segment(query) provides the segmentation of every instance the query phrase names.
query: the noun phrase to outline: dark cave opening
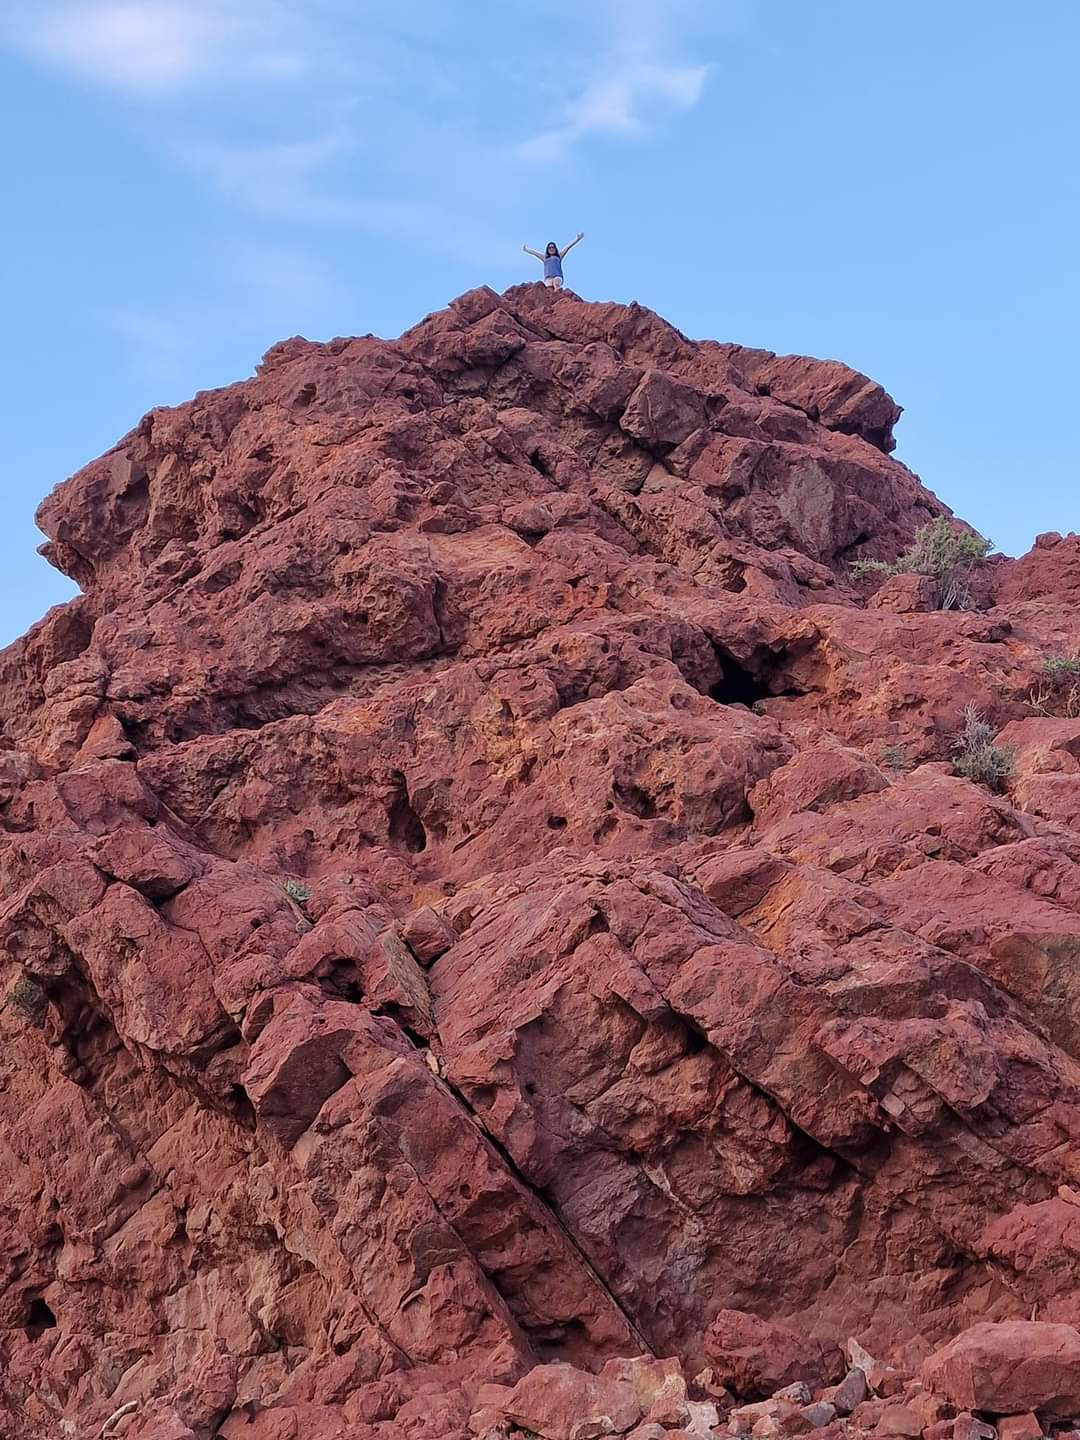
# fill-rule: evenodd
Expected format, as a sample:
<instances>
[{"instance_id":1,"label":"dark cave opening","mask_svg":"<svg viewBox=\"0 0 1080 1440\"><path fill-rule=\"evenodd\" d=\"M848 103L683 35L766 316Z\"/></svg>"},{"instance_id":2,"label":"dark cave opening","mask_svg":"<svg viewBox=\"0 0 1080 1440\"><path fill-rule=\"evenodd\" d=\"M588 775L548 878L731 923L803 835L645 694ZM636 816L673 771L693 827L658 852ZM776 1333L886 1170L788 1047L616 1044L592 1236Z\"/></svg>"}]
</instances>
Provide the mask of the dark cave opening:
<instances>
[{"instance_id":1,"label":"dark cave opening","mask_svg":"<svg viewBox=\"0 0 1080 1440\"><path fill-rule=\"evenodd\" d=\"M57 1327L57 1320L53 1311L43 1297L36 1296L29 1299L23 1327L28 1337L32 1340L38 1339L43 1332Z\"/></svg>"},{"instance_id":2,"label":"dark cave opening","mask_svg":"<svg viewBox=\"0 0 1080 1440\"><path fill-rule=\"evenodd\" d=\"M757 670L752 670L738 660L724 648L714 644L714 651L721 670L720 678L708 690L709 697L720 704L729 705L739 704L749 708L766 699L795 698L808 693L802 686L792 684L786 667L790 657L784 652L775 653L764 648L760 661L756 655L752 658Z\"/></svg>"},{"instance_id":3,"label":"dark cave opening","mask_svg":"<svg viewBox=\"0 0 1080 1440\"><path fill-rule=\"evenodd\" d=\"M390 807L389 820L389 837L392 844L401 846L411 853L420 853L426 849L428 839L426 829L412 805L404 776L399 773L394 777L395 791Z\"/></svg>"},{"instance_id":4,"label":"dark cave opening","mask_svg":"<svg viewBox=\"0 0 1080 1440\"><path fill-rule=\"evenodd\" d=\"M721 704L739 704L750 708L758 701L768 698L771 692L767 682L757 677L727 652L717 649L717 656L721 666L721 677L709 690L710 698Z\"/></svg>"}]
</instances>

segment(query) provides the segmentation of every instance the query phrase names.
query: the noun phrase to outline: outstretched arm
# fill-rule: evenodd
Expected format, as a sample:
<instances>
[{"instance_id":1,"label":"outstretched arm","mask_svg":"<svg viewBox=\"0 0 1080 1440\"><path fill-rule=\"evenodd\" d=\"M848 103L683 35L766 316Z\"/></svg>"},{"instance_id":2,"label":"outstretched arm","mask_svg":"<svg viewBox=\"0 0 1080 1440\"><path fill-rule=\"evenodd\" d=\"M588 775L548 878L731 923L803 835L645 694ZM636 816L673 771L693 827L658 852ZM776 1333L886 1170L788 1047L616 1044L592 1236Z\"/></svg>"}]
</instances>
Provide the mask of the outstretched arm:
<instances>
[{"instance_id":1,"label":"outstretched arm","mask_svg":"<svg viewBox=\"0 0 1080 1440\"><path fill-rule=\"evenodd\" d=\"M569 243L560 253L560 257L564 258L572 248L584 238L584 232L578 232L574 240Z\"/></svg>"},{"instance_id":2,"label":"outstretched arm","mask_svg":"<svg viewBox=\"0 0 1080 1440\"><path fill-rule=\"evenodd\" d=\"M524 252L535 257L537 259L542 261L544 258L542 254L532 249L526 245L523 245L522 248Z\"/></svg>"}]
</instances>

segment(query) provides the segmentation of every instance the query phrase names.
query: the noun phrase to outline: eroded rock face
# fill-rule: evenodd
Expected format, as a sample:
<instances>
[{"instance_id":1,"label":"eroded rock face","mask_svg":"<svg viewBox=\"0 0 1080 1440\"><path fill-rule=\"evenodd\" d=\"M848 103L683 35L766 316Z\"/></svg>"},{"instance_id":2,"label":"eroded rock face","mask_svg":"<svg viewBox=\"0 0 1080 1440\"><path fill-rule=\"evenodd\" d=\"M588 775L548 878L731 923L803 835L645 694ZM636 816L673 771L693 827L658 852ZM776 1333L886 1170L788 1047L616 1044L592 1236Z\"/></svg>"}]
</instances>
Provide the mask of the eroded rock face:
<instances>
[{"instance_id":1,"label":"eroded rock face","mask_svg":"<svg viewBox=\"0 0 1080 1440\"><path fill-rule=\"evenodd\" d=\"M1047 656L1080 654L1074 538L1046 537L1023 561L995 563L978 613L865 602L845 579L851 557L893 558L943 506L888 454L898 409L879 387L841 365L688 340L649 312L525 288L471 292L399 339L280 344L250 381L149 416L116 449L53 493L40 512L50 556L85 589L0 656L0 1135L0 1402L13 1433L270 1440L460 1436L519 1423L558 1437L586 1417L599 1433L710 1433L716 1392L685 1385L714 1364L746 1400L784 1380L840 1380L847 1337L910 1368L975 1321L1080 1323L1080 1059L1075 951L1080 892L1076 720L1029 704ZM951 774L951 742L971 702L1017 747L1012 789L999 797ZM788 1336L785 1354L755 1350L760 1335Z\"/></svg>"}]
</instances>

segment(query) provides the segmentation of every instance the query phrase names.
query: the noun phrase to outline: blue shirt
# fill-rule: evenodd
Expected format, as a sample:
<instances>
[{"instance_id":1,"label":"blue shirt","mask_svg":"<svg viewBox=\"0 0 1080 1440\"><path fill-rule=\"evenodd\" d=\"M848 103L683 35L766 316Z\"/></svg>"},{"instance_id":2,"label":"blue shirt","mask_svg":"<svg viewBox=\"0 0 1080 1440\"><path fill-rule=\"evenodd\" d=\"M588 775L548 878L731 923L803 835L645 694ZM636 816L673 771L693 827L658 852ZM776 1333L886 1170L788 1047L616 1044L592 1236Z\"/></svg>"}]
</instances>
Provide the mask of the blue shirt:
<instances>
[{"instance_id":1,"label":"blue shirt","mask_svg":"<svg viewBox=\"0 0 1080 1440\"><path fill-rule=\"evenodd\" d=\"M563 278L563 273L561 257L557 254L553 255L545 255L544 260L544 278L548 278L556 277Z\"/></svg>"}]
</instances>

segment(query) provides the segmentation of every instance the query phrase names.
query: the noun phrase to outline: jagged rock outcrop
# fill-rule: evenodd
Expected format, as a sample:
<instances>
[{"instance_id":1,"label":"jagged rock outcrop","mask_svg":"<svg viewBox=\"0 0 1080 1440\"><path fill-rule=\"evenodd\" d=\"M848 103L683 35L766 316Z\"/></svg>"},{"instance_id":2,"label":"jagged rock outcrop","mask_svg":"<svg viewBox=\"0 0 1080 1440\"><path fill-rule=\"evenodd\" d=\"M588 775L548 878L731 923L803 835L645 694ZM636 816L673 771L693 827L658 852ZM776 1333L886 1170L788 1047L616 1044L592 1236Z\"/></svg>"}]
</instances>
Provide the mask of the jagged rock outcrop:
<instances>
[{"instance_id":1,"label":"jagged rock outcrop","mask_svg":"<svg viewBox=\"0 0 1080 1440\"><path fill-rule=\"evenodd\" d=\"M1048 657L1080 654L1080 540L1047 535L1024 560L989 562L976 611L931 611L905 593L875 605L847 577L851 559L896 557L943 507L890 453L897 406L878 386L841 365L688 340L644 308L591 304L531 287L469 293L401 337L277 345L252 380L148 416L116 449L59 488L40 510L50 555L84 590L0 656L0 1084L3 1406L10 1435L245 1440L457 1437L535 1420L561 1436L580 1400L660 1432L709 1433L728 1392L710 1374L784 1381L812 1353L815 1386L843 1380L848 1337L910 1370L975 1322L1080 1322L1080 986L1075 967L1080 896L1080 720L1029 703ZM951 743L972 703L1015 745L1015 775L1000 796L951 773ZM745 1349L758 1333L789 1337L770 1363ZM670 1371L624 1366L641 1354L679 1363Z\"/></svg>"}]
</instances>

